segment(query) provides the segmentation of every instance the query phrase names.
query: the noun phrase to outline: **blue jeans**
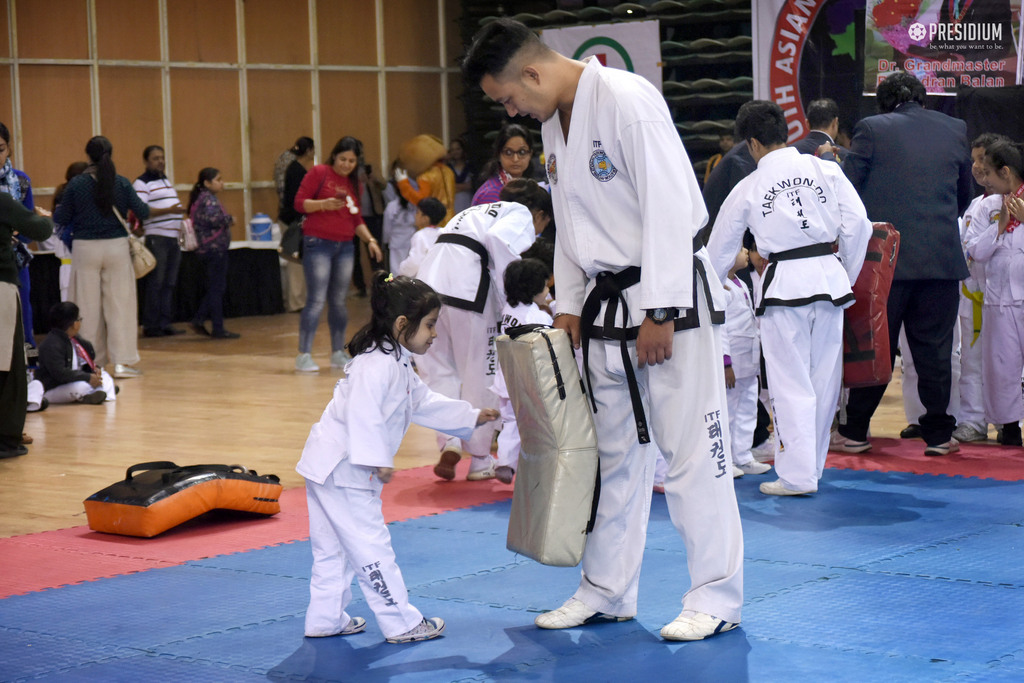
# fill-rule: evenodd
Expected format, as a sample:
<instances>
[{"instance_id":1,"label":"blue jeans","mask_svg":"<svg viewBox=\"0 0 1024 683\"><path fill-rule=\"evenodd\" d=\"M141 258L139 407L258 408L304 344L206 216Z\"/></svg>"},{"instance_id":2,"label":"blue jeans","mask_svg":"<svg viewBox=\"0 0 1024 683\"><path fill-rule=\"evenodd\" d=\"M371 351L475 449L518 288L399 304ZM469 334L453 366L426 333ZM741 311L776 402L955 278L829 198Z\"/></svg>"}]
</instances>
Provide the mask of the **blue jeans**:
<instances>
[{"instance_id":1,"label":"blue jeans","mask_svg":"<svg viewBox=\"0 0 1024 683\"><path fill-rule=\"evenodd\" d=\"M181 254L177 238L154 235L147 235L145 239L146 245L156 258L156 267L145 279L145 297L142 320L145 331L158 331L170 326L174 315L173 300L181 258Z\"/></svg>"},{"instance_id":2,"label":"blue jeans","mask_svg":"<svg viewBox=\"0 0 1024 683\"><path fill-rule=\"evenodd\" d=\"M224 331L223 316L223 301L226 290L226 286L228 262L228 251L212 252L198 254L200 261L205 265L207 289L193 320L193 322L201 326L207 319L211 320L213 334Z\"/></svg>"},{"instance_id":3,"label":"blue jeans","mask_svg":"<svg viewBox=\"0 0 1024 683\"><path fill-rule=\"evenodd\" d=\"M353 241L341 242L310 236L304 236L302 262L307 288L307 302L300 315L299 353L311 353L313 340L325 302L328 306L328 317L332 351L344 350L347 321L346 297L353 271L355 254Z\"/></svg>"}]
</instances>

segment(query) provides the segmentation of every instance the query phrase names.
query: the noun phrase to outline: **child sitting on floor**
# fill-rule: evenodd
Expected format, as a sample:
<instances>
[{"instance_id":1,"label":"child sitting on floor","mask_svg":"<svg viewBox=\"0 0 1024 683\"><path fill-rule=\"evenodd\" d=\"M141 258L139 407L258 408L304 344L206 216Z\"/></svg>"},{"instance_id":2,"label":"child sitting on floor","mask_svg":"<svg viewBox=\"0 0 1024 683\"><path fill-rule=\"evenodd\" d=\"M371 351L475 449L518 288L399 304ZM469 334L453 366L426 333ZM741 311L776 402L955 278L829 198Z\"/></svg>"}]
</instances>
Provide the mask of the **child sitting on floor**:
<instances>
[{"instance_id":1,"label":"child sitting on floor","mask_svg":"<svg viewBox=\"0 0 1024 683\"><path fill-rule=\"evenodd\" d=\"M51 330L39 347L38 369L35 376L43 385L45 392L42 397L50 404L75 403L96 404L115 400L116 390L112 377L95 364L95 352L90 342L78 336L82 321L78 306L72 302L59 302L51 308L49 314Z\"/></svg>"}]
</instances>

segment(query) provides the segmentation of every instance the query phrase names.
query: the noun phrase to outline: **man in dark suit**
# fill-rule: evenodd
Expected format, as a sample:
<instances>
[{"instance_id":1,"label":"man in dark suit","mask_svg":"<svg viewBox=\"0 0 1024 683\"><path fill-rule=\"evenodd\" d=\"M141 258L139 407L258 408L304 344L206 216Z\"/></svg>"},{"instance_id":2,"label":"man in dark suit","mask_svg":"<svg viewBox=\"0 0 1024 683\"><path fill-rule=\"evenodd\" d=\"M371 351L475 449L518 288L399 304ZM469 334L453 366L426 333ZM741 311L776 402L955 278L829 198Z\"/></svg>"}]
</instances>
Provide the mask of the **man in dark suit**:
<instances>
[{"instance_id":1,"label":"man in dark suit","mask_svg":"<svg viewBox=\"0 0 1024 683\"><path fill-rule=\"evenodd\" d=\"M905 327L910 352L919 371L918 390L926 413L919 419L926 455L944 455L959 449L952 435L956 419L946 413L951 389L951 353L958 306L959 282L968 276L957 223L972 198L971 156L964 121L924 109L925 88L914 76L900 71L886 78L876 91L881 114L865 118L856 125L850 152L843 161L843 169L860 194L871 221L891 222L901 234L901 246L887 307L890 347L894 355L901 326ZM845 452L862 452L871 448L866 436L870 420L885 391L885 385L851 390L847 412L847 424L841 426L833 446Z\"/></svg>"},{"instance_id":2,"label":"man in dark suit","mask_svg":"<svg viewBox=\"0 0 1024 683\"><path fill-rule=\"evenodd\" d=\"M717 214L729 193L740 181L756 169L756 163L752 157L745 141L739 141L729 150L713 169L705 184L702 193L709 216L709 220L702 232L702 239L706 243Z\"/></svg>"},{"instance_id":3,"label":"man in dark suit","mask_svg":"<svg viewBox=\"0 0 1024 683\"><path fill-rule=\"evenodd\" d=\"M806 136L790 145L803 154L814 154L825 160L840 162L846 154L847 150L840 148L835 141L839 128L839 109L837 104L834 100L827 98L814 100L807 106L806 113L807 122L810 130ZM823 144L828 146L819 153Z\"/></svg>"}]
</instances>

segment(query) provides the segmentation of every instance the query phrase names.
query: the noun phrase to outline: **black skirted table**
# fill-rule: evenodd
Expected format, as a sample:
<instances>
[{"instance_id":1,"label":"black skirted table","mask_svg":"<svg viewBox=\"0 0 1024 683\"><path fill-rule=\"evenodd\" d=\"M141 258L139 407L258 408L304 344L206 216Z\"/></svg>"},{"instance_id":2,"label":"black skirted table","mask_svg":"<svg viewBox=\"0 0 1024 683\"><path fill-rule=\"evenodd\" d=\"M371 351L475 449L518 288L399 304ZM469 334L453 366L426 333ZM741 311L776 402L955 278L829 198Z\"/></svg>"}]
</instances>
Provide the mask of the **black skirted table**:
<instances>
[{"instance_id":1,"label":"black skirted table","mask_svg":"<svg viewBox=\"0 0 1024 683\"><path fill-rule=\"evenodd\" d=\"M229 254L227 285L224 301L224 314L226 318L284 313L280 260L274 243L265 241L243 242L232 242ZM59 273L60 261L53 253L37 253L29 266L31 282L31 300L33 311L33 329L37 334L49 331L47 315L51 307L60 300ZM191 321L205 291L205 270L196 253L184 252L180 266L175 298L175 322ZM145 294L146 277L138 281L138 298L141 309Z\"/></svg>"}]
</instances>

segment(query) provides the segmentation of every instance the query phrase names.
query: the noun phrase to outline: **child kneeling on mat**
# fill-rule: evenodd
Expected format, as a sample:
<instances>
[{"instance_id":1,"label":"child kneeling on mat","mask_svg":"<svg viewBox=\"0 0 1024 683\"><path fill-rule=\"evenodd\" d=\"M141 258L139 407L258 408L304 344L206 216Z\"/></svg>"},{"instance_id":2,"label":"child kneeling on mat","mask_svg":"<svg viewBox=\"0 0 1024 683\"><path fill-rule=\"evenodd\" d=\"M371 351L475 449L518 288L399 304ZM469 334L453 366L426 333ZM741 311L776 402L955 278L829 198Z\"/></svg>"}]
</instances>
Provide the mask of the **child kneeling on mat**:
<instances>
[{"instance_id":1,"label":"child kneeling on mat","mask_svg":"<svg viewBox=\"0 0 1024 683\"><path fill-rule=\"evenodd\" d=\"M49 318L51 329L39 346L38 365L36 377L43 385L45 392L42 397L51 404L74 403L97 404L115 400L116 390L113 379L107 372L95 364L95 352L90 342L78 336L82 321L78 306L72 302L59 302L50 309Z\"/></svg>"},{"instance_id":2,"label":"child kneeling on mat","mask_svg":"<svg viewBox=\"0 0 1024 683\"><path fill-rule=\"evenodd\" d=\"M420 280L378 272L372 281L371 321L354 336L347 348L353 358L345 367L346 378L337 383L333 398L311 431L296 469L307 481L306 485L313 563L304 632L307 637L350 635L364 631L367 621L344 611L352 597L350 585L355 576L385 638L389 643L404 643L430 639L441 635L445 626L441 617L425 618L410 602L381 510L381 490L393 474L394 456L411 422L467 439L476 426L497 419L497 410L473 408L468 402L448 398L429 389L417 376L410 361L412 354L424 354L436 336L435 327L441 304L439 295Z\"/></svg>"}]
</instances>

